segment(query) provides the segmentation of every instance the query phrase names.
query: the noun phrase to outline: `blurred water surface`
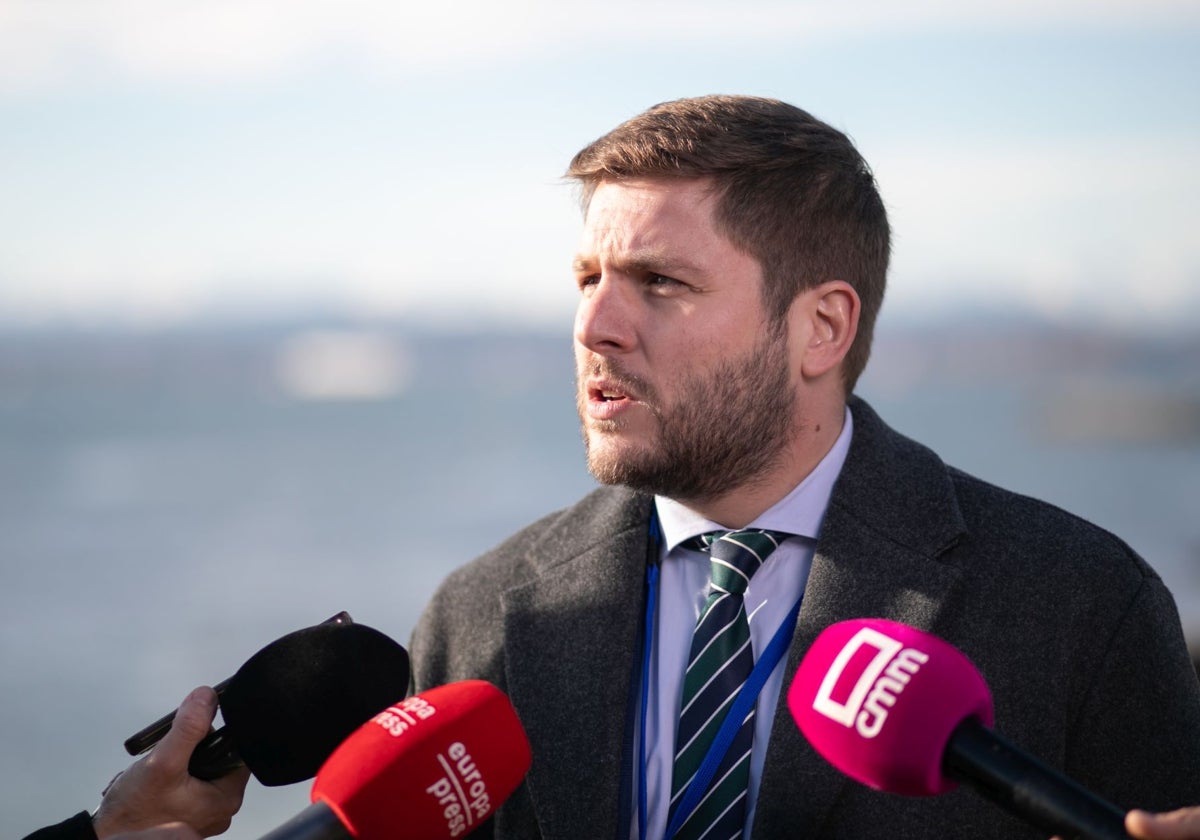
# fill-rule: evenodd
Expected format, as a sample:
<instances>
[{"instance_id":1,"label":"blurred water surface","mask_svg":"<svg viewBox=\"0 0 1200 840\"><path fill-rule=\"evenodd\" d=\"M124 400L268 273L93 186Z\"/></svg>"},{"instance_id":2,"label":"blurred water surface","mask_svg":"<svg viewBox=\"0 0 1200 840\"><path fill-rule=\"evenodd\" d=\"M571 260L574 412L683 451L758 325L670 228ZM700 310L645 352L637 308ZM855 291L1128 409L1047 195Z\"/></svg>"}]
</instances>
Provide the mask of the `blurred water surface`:
<instances>
[{"instance_id":1,"label":"blurred water surface","mask_svg":"<svg viewBox=\"0 0 1200 840\"><path fill-rule=\"evenodd\" d=\"M570 336L487 333L449 335L384 324L291 325L144 332L12 331L0 334L0 773L0 836L14 837L95 804L105 782L129 761L120 747L125 737L175 706L190 687L228 677L255 650L279 636L343 610L405 644L420 609L444 574L538 516L573 501L594 486L584 466L573 402ZM1190 640L1200 643L1200 339L1128 338L1009 325L985 329L905 328L882 332L860 391L892 425L932 446L948 461L993 482L1052 501L1121 535L1158 568L1176 595ZM307 804L307 783L269 790L253 782L229 838L256 838Z\"/></svg>"}]
</instances>

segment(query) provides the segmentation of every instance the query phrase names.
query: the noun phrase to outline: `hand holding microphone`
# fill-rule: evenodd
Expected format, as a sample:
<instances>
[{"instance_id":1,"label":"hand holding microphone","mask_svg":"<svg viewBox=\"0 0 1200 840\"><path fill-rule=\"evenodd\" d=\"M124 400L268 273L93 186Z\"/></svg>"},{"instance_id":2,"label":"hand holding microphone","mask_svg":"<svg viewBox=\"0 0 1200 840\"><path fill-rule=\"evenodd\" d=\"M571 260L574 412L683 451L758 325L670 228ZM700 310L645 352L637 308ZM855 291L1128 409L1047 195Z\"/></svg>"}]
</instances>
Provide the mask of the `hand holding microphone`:
<instances>
[{"instance_id":1,"label":"hand holding microphone","mask_svg":"<svg viewBox=\"0 0 1200 840\"><path fill-rule=\"evenodd\" d=\"M356 623L344 611L323 623L284 636L257 652L229 679L212 688L196 688L177 709L126 740L126 751L142 757L111 781L94 816L83 811L60 824L36 831L27 838L74 836L80 831L97 833L99 840L121 837L130 840L188 840L196 831L209 836L224 831L241 804L244 788L251 773L264 785L284 785L312 777L331 752L352 732L382 708L408 691L409 661L405 649L380 632ZM214 733L210 729L219 704L226 724Z\"/></svg>"},{"instance_id":2,"label":"hand holding microphone","mask_svg":"<svg viewBox=\"0 0 1200 840\"><path fill-rule=\"evenodd\" d=\"M906 625L878 619L841 622L828 627L810 647L788 692L789 708L803 734L820 754L844 774L875 789L909 795L929 795L947 792L961 781L1037 827L1066 838L1128 839L1124 826L1125 811L1102 799L992 731L993 716L991 696L981 675L963 654L945 641Z\"/></svg>"},{"instance_id":3,"label":"hand holding microphone","mask_svg":"<svg viewBox=\"0 0 1200 840\"><path fill-rule=\"evenodd\" d=\"M216 780L206 782L188 774L188 761L195 747L207 734L217 708L217 698L212 688L202 687L192 691L181 704L168 731L151 753L133 764L110 783L92 821L98 840L105 840L116 833L150 828L168 822L183 821L204 836L219 834L229 827L232 817L240 807L249 772L245 768L235 770ZM179 833L177 829L162 829Z\"/></svg>"}]
</instances>

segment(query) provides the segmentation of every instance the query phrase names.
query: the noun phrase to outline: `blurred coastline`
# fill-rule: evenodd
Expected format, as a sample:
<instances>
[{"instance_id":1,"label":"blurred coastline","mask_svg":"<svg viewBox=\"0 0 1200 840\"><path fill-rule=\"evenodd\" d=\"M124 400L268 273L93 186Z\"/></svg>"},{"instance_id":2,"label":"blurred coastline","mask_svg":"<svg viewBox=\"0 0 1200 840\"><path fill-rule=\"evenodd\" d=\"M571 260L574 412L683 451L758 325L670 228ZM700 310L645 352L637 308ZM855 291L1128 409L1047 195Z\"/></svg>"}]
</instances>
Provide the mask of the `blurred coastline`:
<instances>
[{"instance_id":1,"label":"blurred coastline","mask_svg":"<svg viewBox=\"0 0 1200 840\"><path fill-rule=\"evenodd\" d=\"M208 323L167 330L0 328L0 526L4 583L0 590L0 660L6 742L0 773L6 792L0 834L14 837L95 804L101 785L127 761L119 745L132 732L168 710L194 685L226 677L263 643L343 609L404 643L428 595L447 572L544 513L570 503L594 486L585 469L574 410L569 332L437 331L413 323L325 318L271 323ZM1158 570L1175 595L1193 655L1200 653L1200 334L1130 335L1008 319L880 326L870 367L858 391L897 429L932 447L948 462L995 483L1050 501L1122 536ZM253 784L229 838L256 838L304 806L308 785L268 790Z\"/></svg>"}]
</instances>

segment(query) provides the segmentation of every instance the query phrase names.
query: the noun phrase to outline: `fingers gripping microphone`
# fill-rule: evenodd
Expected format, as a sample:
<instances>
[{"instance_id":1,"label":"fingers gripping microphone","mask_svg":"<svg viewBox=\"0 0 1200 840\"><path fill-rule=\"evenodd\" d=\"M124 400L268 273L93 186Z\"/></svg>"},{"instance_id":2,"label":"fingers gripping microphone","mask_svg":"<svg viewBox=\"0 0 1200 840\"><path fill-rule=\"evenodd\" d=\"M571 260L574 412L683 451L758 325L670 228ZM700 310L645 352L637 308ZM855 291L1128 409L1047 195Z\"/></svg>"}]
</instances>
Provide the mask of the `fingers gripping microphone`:
<instances>
[{"instance_id":1,"label":"fingers gripping microphone","mask_svg":"<svg viewBox=\"0 0 1200 840\"><path fill-rule=\"evenodd\" d=\"M796 723L817 752L844 774L877 790L915 796L940 794L963 782L1035 826L1065 838L1126 839L1123 810L1107 802L993 732L993 709L989 688L975 667L960 651L943 640L906 625L880 619L845 621L826 628L809 649L788 691L788 704Z\"/></svg>"},{"instance_id":2,"label":"fingers gripping microphone","mask_svg":"<svg viewBox=\"0 0 1200 840\"><path fill-rule=\"evenodd\" d=\"M287 785L313 777L324 760L354 730L385 706L408 692L409 660L404 648L379 631L353 622L344 612L329 621L285 635L258 651L228 680L218 686L219 704L225 725L205 738L190 756L189 773L201 779L215 779L243 763L264 786ZM173 715L169 715L125 741L126 750L133 756L147 749L166 733Z\"/></svg>"},{"instance_id":3,"label":"fingers gripping microphone","mask_svg":"<svg viewBox=\"0 0 1200 840\"><path fill-rule=\"evenodd\" d=\"M262 840L435 840L461 837L477 828L517 788L531 764L531 752L525 733L507 696L485 681L464 681L438 687L406 699L380 712L343 742L319 769L311 793L313 804L284 825L264 836Z\"/></svg>"}]
</instances>

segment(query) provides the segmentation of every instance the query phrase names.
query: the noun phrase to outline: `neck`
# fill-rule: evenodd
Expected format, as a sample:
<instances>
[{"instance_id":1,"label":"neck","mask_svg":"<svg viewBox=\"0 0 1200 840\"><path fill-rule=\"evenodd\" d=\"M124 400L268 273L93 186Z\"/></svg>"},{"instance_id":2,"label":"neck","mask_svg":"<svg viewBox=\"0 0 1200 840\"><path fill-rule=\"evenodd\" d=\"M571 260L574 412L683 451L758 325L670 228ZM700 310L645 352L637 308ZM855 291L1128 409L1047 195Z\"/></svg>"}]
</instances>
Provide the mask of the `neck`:
<instances>
[{"instance_id":1,"label":"neck","mask_svg":"<svg viewBox=\"0 0 1200 840\"><path fill-rule=\"evenodd\" d=\"M832 449L844 426L845 406L841 404L819 418L811 417L799 423L797 433L782 455L778 466L767 474L750 480L715 497L697 498L677 498L676 501L708 519L730 529L737 529L745 527L785 497L811 473Z\"/></svg>"}]
</instances>

